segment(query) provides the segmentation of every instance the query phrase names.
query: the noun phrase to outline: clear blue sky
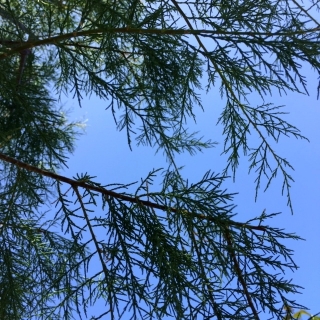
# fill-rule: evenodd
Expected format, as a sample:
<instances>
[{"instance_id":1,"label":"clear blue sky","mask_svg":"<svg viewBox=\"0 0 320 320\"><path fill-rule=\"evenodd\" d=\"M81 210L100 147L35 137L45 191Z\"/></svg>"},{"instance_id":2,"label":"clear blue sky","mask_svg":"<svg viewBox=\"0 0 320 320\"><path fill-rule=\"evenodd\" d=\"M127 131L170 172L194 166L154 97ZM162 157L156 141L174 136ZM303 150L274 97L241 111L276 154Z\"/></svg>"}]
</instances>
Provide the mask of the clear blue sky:
<instances>
[{"instance_id":1,"label":"clear blue sky","mask_svg":"<svg viewBox=\"0 0 320 320\"><path fill-rule=\"evenodd\" d=\"M287 158L296 169L292 174L295 181L291 189L294 209L294 216L286 205L286 197L281 195L281 178L265 193L261 190L258 201L254 203L254 174L248 175L248 166L247 159L243 158L237 174L235 183L230 179L225 185L230 191L239 192L234 201L237 205L238 221L243 221L258 216L265 208L268 213L281 211L282 215L268 222L269 224L284 229L288 232L295 232L307 241L292 241L287 245L295 251L294 259L301 268L293 274L288 273L285 278L293 278L293 282L305 288L300 296L296 296L296 300L300 303L308 306L313 313L320 312L320 298L319 294L320 282L320 216L319 212L320 204L320 102L316 100L317 76L306 67L305 72L307 77L310 96L306 96L290 93L286 96L280 97L276 94L266 100L277 105L287 105L286 110L291 113L285 117L288 121L298 127L306 137L310 138L310 143L292 138L282 139L276 147L277 152ZM72 107L73 111L70 115L72 119L88 119L85 134L79 138L76 149L68 163L69 169L62 173L70 177L78 173L88 173L93 176L97 176L96 180L102 184L117 183L129 183L145 177L153 168L166 167L166 163L162 153L155 155L155 150L145 147L137 147L133 142L133 152L128 148L125 132L117 132L111 112L105 109L107 103L94 97L84 100L82 108L78 107L76 100L71 100L71 95L64 101L67 107ZM219 142L216 148L207 150L194 156L186 154L177 157L178 164L185 166L184 171L185 177L194 182L201 178L208 169L217 172L223 169L226 162L226 156L221 156L223 145L222 129L216 123L224 105L217 88L202 97L206 112L197 111L197 122L195 126L190 120L190 127L194 128L207 138ZM253 100L253 105L261 102Z\"/></svg>"}]
</instances>

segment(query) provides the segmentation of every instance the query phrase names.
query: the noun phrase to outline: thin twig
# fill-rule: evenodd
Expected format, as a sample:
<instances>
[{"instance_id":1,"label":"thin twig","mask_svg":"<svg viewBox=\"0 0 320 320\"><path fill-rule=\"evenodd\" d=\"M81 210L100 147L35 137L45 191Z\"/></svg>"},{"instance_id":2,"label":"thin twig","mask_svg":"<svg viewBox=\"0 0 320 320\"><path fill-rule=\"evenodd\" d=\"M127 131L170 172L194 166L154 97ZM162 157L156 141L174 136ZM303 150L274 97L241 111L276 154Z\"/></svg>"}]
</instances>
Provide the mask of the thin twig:
<instances>
[{"instance_id":1,"label":"thin twig","mask_svg":"<svg viewBox=\"0 0 320 320\"><path fill-rule=\"evenodd\" d=\"M20 85L23 74L26 64L27 59L30 54L31 54L32 50L28 48L23 50L20 53L20 60L18 72L17 77L17 85Z\"/></svg>"},{"instance_id":2,"label":"thin twig","mask_svg":"<svg viewBox=\"0 0 320 320\"><path fill-rule=\"evenodd\" d=\"M233 261L233 264L234 270L242 287L250 308L256 320L260 319L257 311L254 305L245 280L244 280L242 272L235 254L235 251L233 241L230 233L228 229L228 227L226 227L224 231L224 236L227 242L228 246L228 251Z\"/></svg>"}]
</instances>

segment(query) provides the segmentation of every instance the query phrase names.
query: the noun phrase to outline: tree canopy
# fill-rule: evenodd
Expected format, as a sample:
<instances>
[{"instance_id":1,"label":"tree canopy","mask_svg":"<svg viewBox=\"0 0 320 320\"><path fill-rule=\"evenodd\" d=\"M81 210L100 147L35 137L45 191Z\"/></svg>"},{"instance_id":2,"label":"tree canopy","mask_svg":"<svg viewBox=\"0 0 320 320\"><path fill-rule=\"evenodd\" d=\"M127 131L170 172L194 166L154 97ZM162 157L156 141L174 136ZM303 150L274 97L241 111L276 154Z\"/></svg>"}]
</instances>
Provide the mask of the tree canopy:
<instances>
[{"instance_id":1,"label":"tree canopy","mask_svg":"<svg viewBox=\"0 0 320 320\"><path fill-rule=\"evenodd\" d=\"M225 189L224 180L236 174L241 156L249 159L249 171L256 177L255 192L271 187L274 178L280 179L289 210L293 211L290 188L293 181L290 162L274 148L278 140L289 136L307 140L295 126L286 121L281 106L272 104L271 93L308 93L303 67L310 66L320 74L320 25L315 15L320 8L320 1L276 0L220 0L214 1L130 0L7 0L0 2L0 162L0 319L78 319L93 314L92 319L254 319L284 319L287 308L302 308L287 296L300 289L282 274L296 268L292 250L283 243L287 239L300 239L297 235L269 225L269 219L277 214L265 211L246 221L239 221L235 211L234 194ZM105 101L106 112L112 117L118 130L126 132L128 146L144 145L164 154L169 165L164 169L150 169L150 174L137 184L105 184L89 174L67 177L62 174L83 124L70 121L67 111L60 106L59 99L70 92L80 105L84 97L94 95ZM226 165L222 172L206 171L198 183L190 183L175 160L176 155L185 152L192 154L213 147L217 142L203 139L200 133L190 131L187 121L196 120L197 111L209 107L203 104L201 95L217 87L226 102L217 121L224 127L222 135ZM254 93L260 96L261 105L253 105L250 98ZM157 191L149 188L156 178L162 180ZM93 308L103 301L103 310Z\"/></svg>"}]
</instances>

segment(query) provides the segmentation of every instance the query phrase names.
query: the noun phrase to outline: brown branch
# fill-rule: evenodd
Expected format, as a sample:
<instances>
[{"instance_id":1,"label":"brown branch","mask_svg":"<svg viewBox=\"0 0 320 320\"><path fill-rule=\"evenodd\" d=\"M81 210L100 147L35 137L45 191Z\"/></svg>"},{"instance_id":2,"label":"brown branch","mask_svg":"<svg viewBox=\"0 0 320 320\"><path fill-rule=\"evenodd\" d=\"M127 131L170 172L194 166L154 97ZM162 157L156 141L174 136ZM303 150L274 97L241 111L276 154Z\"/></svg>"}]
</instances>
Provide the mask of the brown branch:
<instances>
[{"instance_id":1,"label":"brown branch","mask_svg":"<svg viewBox=\"0 0 320 320\"><path fill-rule=\"evenodd\" d=\"M103 195L107 197L111 197L116 198L121 200L146 206L152 208L161 210L167 212L181 213L181 211L175 208L162 205L149 201L140 199L139 197L133 197L122 194L100 187L92 185L80 180L74 180L47 170L42 169L28 164L16 159L8 156L0 152L0 158L4 161L12 164L18 167L53 179L59 181L66 183L73 187L81 187L90 190L98 192ZM246 223L243 223L230 220L228 223L230 225L237 228L245 228L251 230L263 231L267 231L268 227L260 225L253 226ZM199 219L204 220L210 221L217 224L220 220L216 218L184 210L183 213Z\"/></svg>"},{"instance_id":2,"label":"brown branch","mask_svg":"<svg viewBox=\"0 0 320 320\"><path fill-rule=\"evenodd\" d=\"M89 229L90 234L96 248L97 253L99 257L100 262L102 266L103 271L106 281L108 278L109 272L106 265L102 255L103 253L99 246L99 243L96 237L91 224L88 216L83 202L77 186L73 184L73 190L74 190L81 207L82 212L83 212L86 223ZM109 287L108 293L110 306L110 310L113 310L113 301L111 297L111 291Z\"/></svg>"},{"instance_id":3,"label":"brown branch","mask_svg":"<svg viewBox=\"0 0 320 320\"><path fill-rule=\"evenodd\" d=\"M195 234L193 230L188 230L189 232L189 236L192 241L198 260L198 263L201 270L202 276L203 274L202 279L205 281L205 287L207 288L210 301L215 314L218 320L222 320L221 313L219 310L216 302L213 293L215 290L210 283L210 279L207 277L205 265L204 267L203 262L203 258L201 253L198 247L197 242L195 238ZM204 280L203 277L204 277L206 278Z\"/></svg>"},{"instance_id":4,"label":"brown branch","mask_svg":"<svg viewBox=\"0 0 320 320\"><path fill-rule=\"evenodd\" d=\"M226 227L224 231L224 236L226 240L227 241L229 254L230 254L233 261L233 264L234 270L237 276L240 283L241 283L242 287L250 308L251 309L256 320L260 319L257 311L254 305L247 286L242 274L242 272L235 254L235 252L232 238L228 229L228 227Z\"/></svg>"},{"instance_id":5,"label":"brown branch","mask_svg":"<svg viewBox=\"0 0 320 320\"><path fill-rule=\"evenodd\" d=\"M13 50L11 45L17 45L18 52L20 53L20 60L18 72L17 77L17 85L20 85L23 74L26 64L27 58L31 52L31 48L28 47L19 49L22 42L10 40L1 40L0 44L3 44L10 45L11 47L10 53ZM27 27L22 23L10 12L0 7L0 16L16 25L17 28L24 32L28 34L28 41L38 39L35 35L30 28Z\"/></svg>"},{"instance_id":6,"label":"brown branch","mask_svg":"<svg viewBox=\"0 0 320 320\"><path fill-rule=\"evenodd\" d=\"M30 55L32 51L30 48L26 48L19 51L20 55L20 59L19 66L17 73L17 85L20 85L23 74L26 64L27 59L29 55ZM0 45L2 45L6 46L10 50L15 47L20 48L20 46L24 44L26 42L3 39L0 39Z\"/></svg>"},{"instance_id":7,"label":"brown branch","mask_svg":"<svg viewBox=\"0 0 320 320\"><path fill-rule=\"evenodd\" d=\"M26 64L27 59L30 54L31 54L32 50L28 48L23 50L20 53L20 60L18 72L17 77L17 85L20 85L23 74Z\"/></svg>"},{"instance_id":8,"label":"brown branch","mask_svg":"<svg viewBox=\"0 0 320 320\"><path fill-rule=\"evenodd\" d=\"M11 47L15 45L18 45L24 42L21 41L18 41L6 39L0 39L0 44L2 45L6 45Z\"/></svg>"},{"instance_id":9,"label":"brown branch","mask_svg":"<svg viewBox=\"0 0 320 320\"><path fill-rule=\"evenodd\" d=\"M34 39L32 40L38 39L34 34L33 32L17 19L9 12L5 10L0 7L0 15L4 19L6 19L10 21L16 25L16 27L25 32L29 35L28 40ZM18 72L17 77L17 84L20 85L24 69L25 69L26 61L28 56L31 52L31 49L27 47L28 48L23 48L19 50L20 56L20 60ZM14 46L20 47L19 46L24 42L20 41L16 41L12 40L0 39L0 44L7 45L8 45L12 48Z\"/></svg>"},{"instance_id":10,"label":"brown branch","mask_svg":"<svg viewBox=\"0 0 320 320\"><path fill-rule=\"evenodd\" d=\"M87 225L98 254L106 278L108 278L108 270L105 264L102 256L102 252L99 246L99 243L96 237L91 224L85 208L85 206L83 202L77 186L73 185L73 190L74 190L78 200L80 204L81 209L83 213Z\"/></svg>"},{"instance_id":11,"label":"brown branch","mask_svg":"<svg viewBox=\"0 0 320 320\"><path fill-rule=\"evenodd\" d=\"M110 28L102 27L96 29L90 30L76 31L69 33L47 38L41 40L37 40L30 39L20 46L0 55L0 59L3 59L25 49L36 47L44 45L51 45L49 44L57 45L62 41L74 38L87 36L100 35L108 33L139 34L144 34L173 35L193 35L197 36L206 34L215 35L247 36L251 36L255 37L260 36L265 36L269 37L278 36L286 36L310 33L315 31L315 28L310 29L292 32L277 32L273 33L269 32L235 32L219 30L220 31L201 29L197 30L175 29L151 29L131 28L127 27L121 28Z\"/></svg>"}]
</instances>

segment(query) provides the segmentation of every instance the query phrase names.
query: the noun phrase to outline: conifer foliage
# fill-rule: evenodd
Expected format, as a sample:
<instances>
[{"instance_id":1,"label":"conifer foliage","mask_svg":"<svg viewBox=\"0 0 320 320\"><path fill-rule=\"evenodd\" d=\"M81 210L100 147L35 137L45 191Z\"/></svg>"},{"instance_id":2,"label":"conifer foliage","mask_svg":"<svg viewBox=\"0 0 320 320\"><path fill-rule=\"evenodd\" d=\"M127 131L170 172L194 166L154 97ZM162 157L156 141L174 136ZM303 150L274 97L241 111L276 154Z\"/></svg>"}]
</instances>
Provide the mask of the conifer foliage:
<instances>
[{"instance_id":1,"label":"conifer foliage","mask_svg":"<svg viewBox=\"0 0 320 320\"><path fill-rule=\"evenodd\" d=\"M282 93L307 92L302 62L320 72L320 26L315 14L320 8L320 1L276 0L193 0L2 0L0 4L0 241L0 319L240 319L283 319L286 308L300 307L286 297L300 289L283 276L283 272L297 267L292 258L292 251L283 244L283 239L298 239L298 235L286 233L283 229L268 226L273 214L264 212L249 221L238 221L232 195L222 186L227 175L236 173L241 155L247 156L250 162L249 169L256 177L256 190L269 187L275 178L282 179L283 191L287 195L288 207L292 210L290 187L292 182L290 162L273 148L280 137L289 136L305 139L297 128L284 120L281 106L273 105L270 96L272 89ZM70 122L64 110L59 107L58 97L70 91L80 104L84 96L93 94L105 101L106 110L119 130L125 130L129 146L143 144L162 152L169 162L166 170L154 170L137 185L103 185L86 173L72 178L60 173L74 147L80 124ZM221 138L226 156L226 169L219 174L205 171L201 180L191 185L175 162L175 155L184 152L192 154L213 146L213 141L205 141L189 130L186 121L195 118L197 108L207 108L202 104L200 92L218 87L225 103L218 121L224 128ZM156 177L162 179L159 189L151 192L148 187ZM260 94L261 104L257 106L250 103L251 92ZM251 142L250 134L255 134L260 141L258 146Z\"/></svg>"}]
</instances>

